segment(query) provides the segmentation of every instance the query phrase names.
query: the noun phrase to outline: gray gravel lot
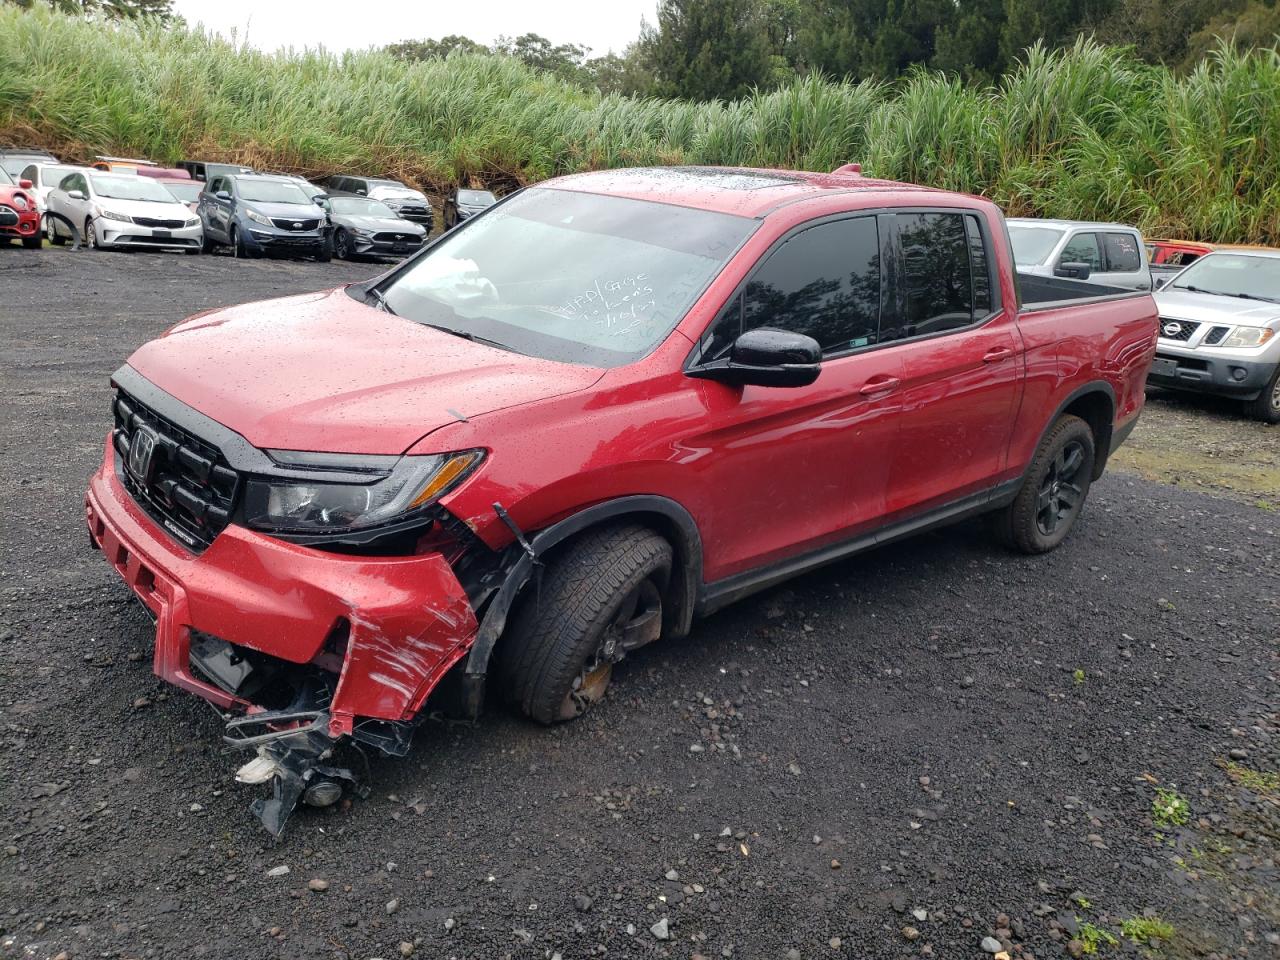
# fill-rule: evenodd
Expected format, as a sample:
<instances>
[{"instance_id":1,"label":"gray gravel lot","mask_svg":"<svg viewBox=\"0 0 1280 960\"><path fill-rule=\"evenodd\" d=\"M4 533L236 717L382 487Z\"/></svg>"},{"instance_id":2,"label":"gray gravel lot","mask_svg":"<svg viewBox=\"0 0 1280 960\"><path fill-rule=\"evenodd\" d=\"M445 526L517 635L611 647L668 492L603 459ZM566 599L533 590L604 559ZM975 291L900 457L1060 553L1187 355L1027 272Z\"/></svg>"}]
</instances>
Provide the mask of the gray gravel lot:
<instances>
[{"instance_id":1,"label":"gray gravel lot","mask_svg":"<svg viewBox=\"0 0 1280 960\"><path fill-rule=\"evenodd\" d=\"M1120 924L1150 911L1174 927L1160 957L1280 956L1280 720L1276 717L1280 633L1279 514L1118 472L1096 484L1079 528L1059 552L1034 560L1002 552L972 523L863 555L726 610L698 626L688 641L645 649L619 669L610 697L583 721L548 731L499 712L473 727L426 724L406 759L373 761L373 796L349 807L299 814L275 847L245 810L256 791L230 782L242 754L223 749L214 711L151 676L149 623L86 539L80 498L109 426L108 374L137 346L195 310L360 280L379 266L0 248L0 370L5 412L0 424L0 920L0 956L289 958L450 957L981 957L986 936L1024 957L1069 956L1099 930L1118 938L1098 955L1139 955ZM1155 824L1152 803L1161 787L1188 801L1186 824Z\"/></svg>"}]
</instances>

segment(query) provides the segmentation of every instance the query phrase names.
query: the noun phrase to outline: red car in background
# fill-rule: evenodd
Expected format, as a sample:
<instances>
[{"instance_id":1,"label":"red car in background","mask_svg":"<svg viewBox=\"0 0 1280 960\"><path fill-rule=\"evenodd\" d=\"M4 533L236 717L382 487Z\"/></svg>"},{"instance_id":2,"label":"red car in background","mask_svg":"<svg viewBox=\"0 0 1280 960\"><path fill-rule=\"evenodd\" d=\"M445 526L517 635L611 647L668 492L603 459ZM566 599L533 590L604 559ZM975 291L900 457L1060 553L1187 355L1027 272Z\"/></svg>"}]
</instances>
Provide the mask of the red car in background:
<instances>
[{"instance_id":1,"label":"red car in background","mask_svg":"<svg viewBox=\"0 0 1280 960\"><path fill-rule=\"evenodd\" d=\"M614 664L644 643L688 636L697 618L787 578L919 531L985 513L1002 541L1028 555L1055 549L1068 534L1111 454L1137 424L1158 332L1151 294L1050 277L1016 276L1002 213L988 200L855 175L702 168L609 171L565 177L511 194L386 274L340 289L201 313L137 350L114 375L113 423L84 503L91 541L156 618L155 673L237 716L227 734L258 753L237 779L274 784L275 794L253 808L276 835L296 802L332 804L351 775L328 758L340 739L402 755L426 706L475 716L488 682L534 720L548 724L580 715L605 694Z\"/></svg>"},{"instance_id":2,"label":"red car in background","mask_svg":"<svg viewBox=\"0 0 1280 960\"><path fill-rule=\"evenodd\" d=\"M40 229L41 219L35 196L31 193L32 183L28 180L15 181L4 169L0 167L0 244L7 245L10 239L20 239L23 246L29 249L41 248L43 240Z\"/></svg>"}]
</instances>

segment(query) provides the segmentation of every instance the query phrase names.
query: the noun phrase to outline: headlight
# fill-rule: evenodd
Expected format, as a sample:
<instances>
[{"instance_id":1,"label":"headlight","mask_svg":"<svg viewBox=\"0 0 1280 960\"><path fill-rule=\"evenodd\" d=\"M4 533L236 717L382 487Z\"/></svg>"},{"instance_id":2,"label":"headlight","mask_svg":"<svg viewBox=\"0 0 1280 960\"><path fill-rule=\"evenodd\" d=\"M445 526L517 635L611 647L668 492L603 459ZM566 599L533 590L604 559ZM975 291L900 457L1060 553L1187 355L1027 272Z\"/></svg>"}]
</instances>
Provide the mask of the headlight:
<instances>
[{"instance_id":1,"label":"headlight","mask_svg":"<svg viewBox=\"0 0 1280 960\"><path fill-rule=\"evenodd\" d=\"M13 205L16 209L25 210L29 208L29 204L26 195L19 193L15 193L12 198Z\"/></svg>"},{"instance_id":2,"label":"headlight","mask_svg":"<svg viewBox=\"0 0 1280 960\"><path fill-rule=\"evenodd\" d=\"M287 451L267 451L274 461L291 468L314 471L368 474L368 482L329 482L300 479L252 479L246 484L245 517L249 526L283 532L320 533L365 529L405 518L430 505L471 473L484 457L481 450L425 456L371 457Z\"/></svg>"},{"instance_id":3,"label":"headlight","mask_svg":"<svg viewBox=\"0 0 1280 960\"><path fill-rule=\"evenodd\" d=\"M1274 335L1274 331L1270 328L1246 326L1236 326L1227 338L1217 345L1221 347L1256 347L1267 343Z\"/></svg>"},{"instance_id":4,"label":"headlight","mask_svg":"<svg viewBox=\"0 0 1280 960\"><path fill-rule=\"evenodd\" d=\"M132 223L133 221L131 216L109 210L105 208L99 211L99 216L104 219L125 223Z\"/></svg>"},{"instance_id":5,"label":"headlight","mask_svg":"<svg viewBox=\"0 0 1280 960\"><path fill-rule=\"evenodd\" d=\"M244 213L249 220L263 225L272 226L272 221L267 217L249 208L245 208Z\"/></svg>"},{"instance_id":6,"label":"headlight","mask_svg":"<svg viewBox=\"0 0 1280 960\"><path fill-rule=\"evenodd\" d=\"M353 228L353 234L359 238L365 240L372 239L374 232L370 230L358 228Z\"/></svg>"},{"instance_id":7,"label":"headlight","mask_svg":"<svg viewBox=\"0 0 1280 960\"><path fill-rule=\"evenodd\" d=\"M184 224L184 228L192 228L200 225L201 223L200 218L191 218L186 220Z\"/></svg>"}]
</instances>

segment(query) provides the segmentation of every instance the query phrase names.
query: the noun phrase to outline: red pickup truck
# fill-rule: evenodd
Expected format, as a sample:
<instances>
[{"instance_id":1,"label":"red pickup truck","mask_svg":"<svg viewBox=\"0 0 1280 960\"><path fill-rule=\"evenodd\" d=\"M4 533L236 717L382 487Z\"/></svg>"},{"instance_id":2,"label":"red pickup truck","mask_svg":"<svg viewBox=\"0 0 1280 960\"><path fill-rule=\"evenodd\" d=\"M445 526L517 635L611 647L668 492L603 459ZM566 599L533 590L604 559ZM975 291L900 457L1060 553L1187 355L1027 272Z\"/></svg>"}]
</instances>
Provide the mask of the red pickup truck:
<instances>
[{"instance_id":1,"label":"red pickup truck","mask_svg":"<svg viewBox=\"0 0 1280 960\"><path fill-rule=\"evenodd\" d=\"M476 714L488 679L531 718L548 723L576 716L604 695L614 663L644 643L688 634L697 618L783 579L903 536L981 513L1013 548L1032 554L1054 549L1070 531L1109 455L1136 425L1158 333L1152 296L1066 280L1016 277L1002 215L988 200L851 175L678 167L565 176L510 196L372 282L196 315L140 349L115 374L114 424L85 500L90 537L157 619L156 673L232 712L228 737L259 750L239 779L276 785L256 812L275 833L299 797L318 806L338 797L347 772L319 761L344 737L402 754L425 704Z\"/></svg>"}]
</instances>

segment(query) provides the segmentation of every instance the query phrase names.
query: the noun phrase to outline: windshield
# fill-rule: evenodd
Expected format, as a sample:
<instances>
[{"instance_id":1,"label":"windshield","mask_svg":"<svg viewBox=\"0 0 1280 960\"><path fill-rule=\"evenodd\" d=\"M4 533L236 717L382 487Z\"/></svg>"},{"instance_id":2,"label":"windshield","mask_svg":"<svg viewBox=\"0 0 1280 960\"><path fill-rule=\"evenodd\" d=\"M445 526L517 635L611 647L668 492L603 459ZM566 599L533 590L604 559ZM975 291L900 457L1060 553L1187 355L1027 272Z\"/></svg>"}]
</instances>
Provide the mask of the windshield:
<instances>
[{"instance_id":1,"label":"windshield","mask_svg":"<svg viewBox=\"0 0 1280 960\"><path fill-rule=\"evenodd\" d=\"M386 181L371 181L369 195L377 197L408 197L421 198L425 195L417 190L396 182Z\"/></svg>"},{"instance_id":2,"label":"windshield","mask_svg":"<svg viewBox=\"0 0 1280 960\"><path fill-rule=\"evenodd\" d=\"M1280 303L1280 258L1230 253L1214 253L1202 257L1178 275L1171 288Z\"/></svg>"},{"instance_id":3,"label":"windshield","mask_svg":"<svg viewBox=\"0 0 1280 960\"><path fill-rule=\"evenodd\" d=\"M0 184L7 184L11 185L15 182L5 170L0 166Z\"/></svg>"},{"instance_id":4,"label":"windshield","mask_svg":"<svg viewBox=\"0 0 1280 960\"><path fill-rule=\"evenodd\" d=\"M459 190L457 196L458 203L462 204L475 206L484 205L493 205L496 201L495 197L490 191L476 190Z\"/></svg>"},{"instance_id":5,"label":"windshield","mask_svg":"<svg viewBox=\"0 0 1280 960\"><path fill-rule=\"evenodd\" d=\"M739 246L759 225L753 219L638 200L549 189L530 189L495 208L463 232L448 235L382 288L388 308L407 319L490 341L513 351L553 360L607 367L621 365L645 355L664 339Z\"/></svg>"},{"instance_id":6,"label":"windshield","mask_svg":"<svg viewBox=\"0 0 1280 960\"><path fill-rule=\"evenodd\" d=\"M91 180L95 194L101 198L128 200L164 202L173 203L173 196L160 184L153 180L134 176L92 176Z\"/></svg>"},{"instance_id":7,"label":"windshield","mask_svg":"<svg viewBox=\"0 0 1280 960\"><path fill-rule=\"evenodd\" d=\"M239 179L237 183L241 199L246 201L269 202L311 205L311 200L296 183L282 181Z\"/></svg>"},{"instance_id":8,"label":"windshield","mask_svg":"<svg viewBox=\"0 0 1280 960\"><path fill-rule=\"evenodd\" d=\"M12 177L16 178L21 172L24 169L34 161L38 162L42 159L50 159L46 157L33 157L30 155L18 155L16 156L10 156L0 157L0 167Z\"/></svg>"},{"instance_id":9,"label":"windshield","mask_svg":"<svg viewBox=\"0 0 1280 960\"><path fill-rule=\"evenodd\" d=\"M1064 230L1045 227L1010 224L1008 228L1016 265L1035 266L1045 263L1064 234Z\"/></svg>"},{"instance_id":10,"label":"windshield","mask_svg":"<svg viewBox=\"0 0 1280 960\"><path fill-rule=\"evenodd\" d=\"M166 182L162 185L179 201L185 203L196 202L204 185L196 181L184 181L180 182Z\"/></svg>"},{"instance_id":11,"label":"windshield","mask_svg":"<svg viewBox=\"0 0 1280 960\"><path fill-rule=\"evenodd\" d=\"M399 219L397 214L392 211L390 207L378 201L355 197L331 197L330 202L330 207L333 214L340 215L372 217L394 219Z\"/></svg>"}]
</instances>

